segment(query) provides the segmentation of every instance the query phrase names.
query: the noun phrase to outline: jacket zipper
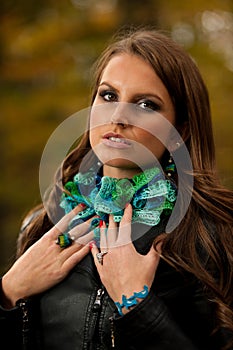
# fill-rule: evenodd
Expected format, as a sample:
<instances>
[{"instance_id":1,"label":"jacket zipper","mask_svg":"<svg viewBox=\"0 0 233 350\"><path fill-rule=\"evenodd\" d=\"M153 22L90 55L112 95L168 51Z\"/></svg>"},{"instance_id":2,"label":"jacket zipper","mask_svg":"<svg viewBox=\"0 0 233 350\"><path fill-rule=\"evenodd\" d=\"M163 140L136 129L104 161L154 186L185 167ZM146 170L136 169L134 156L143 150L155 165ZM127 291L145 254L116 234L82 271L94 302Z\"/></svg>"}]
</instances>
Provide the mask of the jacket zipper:
<instances>
[{"instance_id":1,"label":"jacket zipper","mask_svg":"<svg viewBox=\"0 0 233 350\"><path fill-rule=\"evenodd\" d=\"M23 349L26 349L28 344L28 340L29 324L29 319L28 304L27 300L21 299L17 301L17 307L18 305L22 313L22 335Z\"/></svg>"},{"instance_id":2,"label":"jacket zipper","mask_svg":"<svg viewBox=\"0 0 233 350\"><path fill-rule=\"evenodd\" d=\"M97 290L97 292L96 297L93 306L93 312L95 312L97 313L100 309L102 305L103 295L104 297L105 291L103 288L101 288ZM109 319L110 323L111 339L112 348L115 348L115 343L114 326L113 317L112 315Z\"/></svg>"},{"instance_id":3,"label":"jacket zipper","mask_svg":"<svg viewBox=\"0 0 233 350\"><path fill-rule=\"evenodd\" d=\"M105 290L101 288L97 290L97 293L96 298L93 305L93 311L96 312L100 309L102 301L102 298L105 292L103 291Z\"/></svg>"},{"instance_id":4,"label":"jacket zipper","mask_svg":"<svg viewBox=\"0 0 233 350\"><path fill-rule=\"evenodd\" d=\"M95 298L91 308L93 315L89 321L89 322L88 326L89 330L88 342L92 343L93 338L95 335L97 323L99 321L97 321L99 316L102 303L102 298L104 294L104 290L103 288L99 288L96 292ZM88 348L89 350L89 347Z\"/></svg>"},{"instance_id":5,"label":"jacket zipper","mask_svg":"<svg viewBox=\"0 0 233 350\"><path fill-rule=\"evenodd\" d=\"M112 344L112 348L115 348L115 337L114 326L113 317L112 315L109 319L110 323L111 339Z\"/></svg>"}]
</instances>

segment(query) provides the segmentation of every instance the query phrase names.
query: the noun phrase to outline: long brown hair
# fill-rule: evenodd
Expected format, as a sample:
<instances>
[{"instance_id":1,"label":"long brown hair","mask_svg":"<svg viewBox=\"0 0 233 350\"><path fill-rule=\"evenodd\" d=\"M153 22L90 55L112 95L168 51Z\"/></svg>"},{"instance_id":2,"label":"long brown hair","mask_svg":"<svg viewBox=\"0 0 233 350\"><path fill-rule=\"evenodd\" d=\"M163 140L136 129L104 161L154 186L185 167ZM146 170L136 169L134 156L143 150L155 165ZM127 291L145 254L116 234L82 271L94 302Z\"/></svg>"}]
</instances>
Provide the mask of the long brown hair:
<instances>
[{"instance_id":1,"label":"long brown hair","mask_svg":"<svg viewBox=\"0 0 233 350\"><path fill-rule=\"evenodd\" d=\"M215 160L215 152L208 92L198 69L192 58L177 44L166 35L153 29L138 29L120 33L106 49L100 57L95 66L95 73L93 83L92 103L96 95L98 86L105 68L113 56L126 53L138 56L149 63L166 87L172 99L176 113L177 125L178 130L185 132L185 143L192 161L194 183L191 202L184 218L176 229L165 237L163 244L163 258L175 268L184 270L194 275L202 284L208 296L214 304L219 327L227 328L233 333L233 292L232 288L233 276L233 213L232 208L233 192L221 186L217 174ZM63 164L63 183L70 179L78 170L82 158L90 149L89 135L88 130L84 135L79 145L65 160ZM47 231L52 224L44 210L28 227L22 237L18 255L22 254L26 248Z\"/></svg>"}]
</instances>

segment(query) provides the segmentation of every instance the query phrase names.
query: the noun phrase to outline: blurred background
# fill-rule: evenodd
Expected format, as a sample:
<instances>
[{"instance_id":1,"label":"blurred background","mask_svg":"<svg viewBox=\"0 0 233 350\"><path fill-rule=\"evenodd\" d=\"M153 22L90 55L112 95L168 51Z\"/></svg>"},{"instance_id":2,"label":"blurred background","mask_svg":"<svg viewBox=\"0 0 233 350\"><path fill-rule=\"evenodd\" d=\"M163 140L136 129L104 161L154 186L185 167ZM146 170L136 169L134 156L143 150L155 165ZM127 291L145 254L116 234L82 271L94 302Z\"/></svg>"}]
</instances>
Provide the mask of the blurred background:
<instances>
[{"instance_id":1,"label":"blurred background","mask_svg":"<svg viewBox=\"0 0 233 350\"><path fill-rule=\"evenodd\" d=\"M214 131L217 150L217 162L222 181L228 188L233 188L233 115L233 0L168 0L164 1L158 0L42 0L38 1L24 0L17 1L3 0L0 4L0 99L1 103L0 120L1 160L0 183L0 232L1 236L0 261L0 272L3 273L11 264L15 251L15 243L23 216L33 206L41 202L39 188L38 173L41 155L48 139L56 127L69 116L89 105L91 77L90 68L100 53L105 47L114 33L123 26L149 24L171 33L173 38L181 44L192 56L197 63L209 89L213 116Z\"/></svg>"}]
</instances>

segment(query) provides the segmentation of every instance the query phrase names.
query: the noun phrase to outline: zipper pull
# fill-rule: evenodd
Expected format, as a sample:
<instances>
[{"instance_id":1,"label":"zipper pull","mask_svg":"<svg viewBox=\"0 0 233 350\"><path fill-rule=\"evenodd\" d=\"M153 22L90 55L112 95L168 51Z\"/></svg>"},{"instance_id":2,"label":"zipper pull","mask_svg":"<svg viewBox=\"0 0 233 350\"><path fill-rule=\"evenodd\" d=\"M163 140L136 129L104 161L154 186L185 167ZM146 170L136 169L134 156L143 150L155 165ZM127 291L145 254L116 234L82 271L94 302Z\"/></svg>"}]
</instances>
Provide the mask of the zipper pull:
<instances>
[{"instance_id":1,"label":"zipper pull","mask_svg":"<svg viewBox=\"0 0 233 350\"><path fill-rule=\"evenodd\" d=\"M112 348L115 348L115 342L114 327L113 316L112 316L108 319L110 320L110 324L111 336Z\"/></svg>"},{"instance_id":2,"label":"zipper pull","mask_svg":"<svg viewBox=\"0 0 233 350\"><path fill-rule=\"evenodd\" d=\"M20 308L22 315L22 330L21 328L22 334L22 349L27 349L30 347L29 342L29 333L30 329L29 314L28 304L28 300L20 299L16 302L16 305Z\"/></svg>"},{"instance_id":3,"label":"zipper pull","mask_svg":"<svg viewBox=\"0 0 233 350\"><path fill-rule=\"evenodd\" d=\"M104 290L102 289L98 289L97 292L96 298L94 302L93 308L93 312L94 310L95 312L98 311L101 306L101 304L102 298L104 294Z\"/></svg>"},{"instance_id":4,"label":"zipper pull","mask_svg":"<svg viewBox=\"0 0 233 350\"><path fill-rule=\"evenodd\" d=\"M21 309L22 315L22 332L27 332L29 329L29 322L28 305L28 301L23 299L21 299L17 301L16 305Z\"/></svg>"}]
</instances>

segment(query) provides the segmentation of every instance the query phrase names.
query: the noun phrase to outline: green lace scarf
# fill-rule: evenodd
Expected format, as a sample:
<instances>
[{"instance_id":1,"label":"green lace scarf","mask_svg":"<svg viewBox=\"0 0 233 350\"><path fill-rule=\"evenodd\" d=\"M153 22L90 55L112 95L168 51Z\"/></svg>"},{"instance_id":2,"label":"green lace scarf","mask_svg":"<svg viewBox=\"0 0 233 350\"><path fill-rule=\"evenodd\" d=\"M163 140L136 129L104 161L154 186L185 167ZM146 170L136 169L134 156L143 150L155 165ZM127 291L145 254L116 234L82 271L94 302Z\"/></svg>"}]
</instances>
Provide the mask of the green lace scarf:
<instances>
[{"instance_id":1,"label":"green lace scarf","mask_svg":"<svg viewBox=\"0 0 233 350\"><path fill-rule=\"evenodd\" d=\"M80 203L86 204L85 209L76 215L70 222L69 229L97 214L102 221L108 222L108 215L112 214L115 222L120 222L122 218L126 204L131 203L133 210L132 222L142 223L151 226L159 225L161 214L170 215L175 204L177 193L176 185L172 181L165 178L164 175L158 167L154 167L136 175L131 179L124 178L118 179L99 175L92 169L85 173L78 173L74 176L73 181L70 181L65 184L65 190L62 195L60 205L67 214Z\"/></svg>"}]
</instances>

